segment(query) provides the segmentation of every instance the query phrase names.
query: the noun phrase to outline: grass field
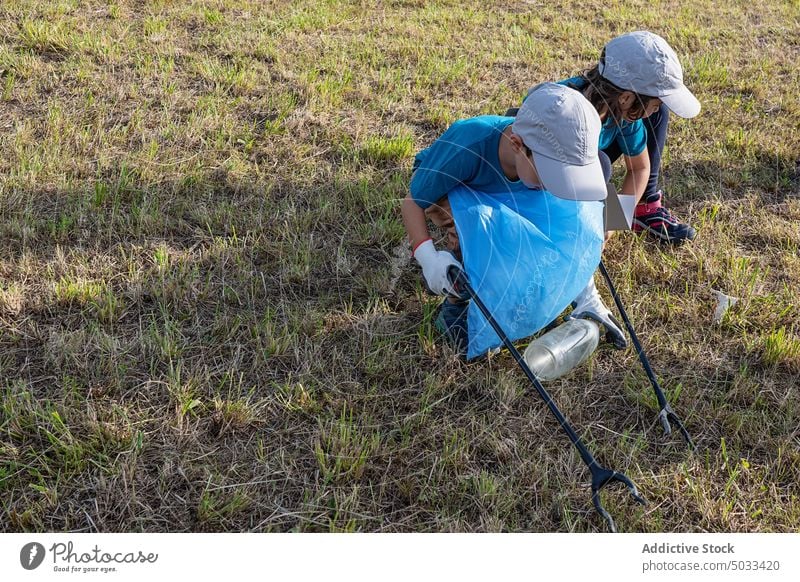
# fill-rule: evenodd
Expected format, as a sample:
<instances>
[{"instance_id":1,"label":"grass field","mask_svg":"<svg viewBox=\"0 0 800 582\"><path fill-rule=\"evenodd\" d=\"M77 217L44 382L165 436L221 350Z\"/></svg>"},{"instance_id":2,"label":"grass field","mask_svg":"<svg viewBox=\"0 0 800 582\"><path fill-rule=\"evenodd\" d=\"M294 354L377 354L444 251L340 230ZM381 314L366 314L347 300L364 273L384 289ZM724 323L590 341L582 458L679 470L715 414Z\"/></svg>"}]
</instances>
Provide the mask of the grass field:
<instances>
[{"instance_id":1,"label":"grass field","mask_svg":"<svg viewBox=\"0 0 800 582\"><path fill-rule=\"evenodd\" d=\"M800 329L796 320L800 283L800 2L764 2L460 2L78 1L15 0L0 7L0 531L605 531L589 500L588 472L508 354L466 365L438 340L430 322L438 301L424 292L405 240L397 202L405 196L413 156L457 118L504 111L537 82L568 77L592 65L607 39L642 27L664 35L682 58L688 85L704 103L699 118L673 122L662 176L670 207L700 231L694 244L670 249L628 233L613 238L604 256L654 368L699 447L690 455L679 435L663 440L654 397L634 352L599 351L587 365L547 387L600 461L631 476L650 503L642 509L621 489L606 490L605 502L622 531L797 531L800 525ZM740 299L717 325L714 288Z\"/></svg>"}]
</instances>

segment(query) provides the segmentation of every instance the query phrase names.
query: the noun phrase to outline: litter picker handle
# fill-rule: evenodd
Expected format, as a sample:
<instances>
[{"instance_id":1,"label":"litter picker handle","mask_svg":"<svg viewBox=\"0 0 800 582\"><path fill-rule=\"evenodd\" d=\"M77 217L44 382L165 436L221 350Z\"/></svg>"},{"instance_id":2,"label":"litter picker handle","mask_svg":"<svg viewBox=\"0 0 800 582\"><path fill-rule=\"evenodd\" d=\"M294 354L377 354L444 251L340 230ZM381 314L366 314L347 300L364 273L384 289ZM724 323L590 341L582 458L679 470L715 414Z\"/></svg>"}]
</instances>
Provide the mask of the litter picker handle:
<instances>
[{"instance_id":1,"label":"litter picker handle","mask_svg":"<svg viewBox=\"0 0 800 582\"><path fill-rule=\"evenodd\" d=\"M467 281L465 271L457 265L450 265L447 270L447 274L449 281L453 286L458 295L462 295L466 294Z\"/></svg>"}]
</instances>

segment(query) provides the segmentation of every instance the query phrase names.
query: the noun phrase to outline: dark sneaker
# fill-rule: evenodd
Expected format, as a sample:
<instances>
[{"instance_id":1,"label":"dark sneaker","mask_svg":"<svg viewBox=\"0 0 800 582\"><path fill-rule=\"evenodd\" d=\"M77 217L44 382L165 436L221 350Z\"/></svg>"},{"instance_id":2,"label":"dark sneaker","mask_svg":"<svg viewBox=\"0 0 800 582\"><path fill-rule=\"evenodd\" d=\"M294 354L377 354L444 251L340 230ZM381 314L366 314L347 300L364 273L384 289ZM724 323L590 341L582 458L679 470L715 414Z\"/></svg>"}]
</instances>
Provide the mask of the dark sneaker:
<instances>
[{"instance_id":1,"label":"dark sneaker","mask_svg":"<svg viewBox=\"0 0 800 582\"><path fill-rule=\"evenodd\" d=\"M657 237L663 242L674 243L681 243L695 238L696 232L694 228L687 224L682 223L666 209L662 205L662 192L660 191L648 196L645 201L638 204L635 209L633 223L633 230L638 233L647 232Z\"/></svg>"},{"instance_id":2,"label":"dark sneaker","mask_svg":"<svg viewBox=\"0 0 800 582\"><path fill-rule=\"evenodd\" d=\"M460 355L466 355L468 342L467 319L467 314L469 305L469 301L461 301L454 303L445 298L441 306L434 323L435 327L446 337Z\"/></svg>"}]
</instances>

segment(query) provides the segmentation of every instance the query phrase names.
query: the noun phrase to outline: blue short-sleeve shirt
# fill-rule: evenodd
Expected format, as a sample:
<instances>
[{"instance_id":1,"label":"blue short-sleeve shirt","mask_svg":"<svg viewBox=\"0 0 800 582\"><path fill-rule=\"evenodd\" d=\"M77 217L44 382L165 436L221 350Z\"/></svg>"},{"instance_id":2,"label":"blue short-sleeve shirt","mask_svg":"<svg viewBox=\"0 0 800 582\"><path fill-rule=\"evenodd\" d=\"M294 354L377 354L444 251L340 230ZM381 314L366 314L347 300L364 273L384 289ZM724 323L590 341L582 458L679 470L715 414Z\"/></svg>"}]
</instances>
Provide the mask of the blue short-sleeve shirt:
<instances>
[{"instance_id":1,"label":"blue short-sleeve shirt","mask_svg":"<svg viewBox=\"0 0 800 582\"><path fill-rule=\"evenodd\" d=\"M619 125L609 116L602 125L599 144L599 150L604 150L616 142L623 154L630 157L641 154L645 150L647 143L647 136L644 124L641 119L632 122L624 121ZM580 91L584 88L586 82L585 78L579 76L563 80L557 83L566 85Z\"/></svg>"},{"instance_id":2,"label":"blue short-sleeve shirt","mask_svg":"<svg viewBox=\"0 0 800 582\"><path fill-rule=\"evenodd\" d=\"M529 190L521 181L510 181L502 170L498 153L500 138L504 130L514 122L514 118L488 115L461 120L454 123L430 146L416 155L410 187L411 198L422 208L426 209L445 196L458 185L465 185L479 191L496 192Z\"/></svg>"}]
</instances>

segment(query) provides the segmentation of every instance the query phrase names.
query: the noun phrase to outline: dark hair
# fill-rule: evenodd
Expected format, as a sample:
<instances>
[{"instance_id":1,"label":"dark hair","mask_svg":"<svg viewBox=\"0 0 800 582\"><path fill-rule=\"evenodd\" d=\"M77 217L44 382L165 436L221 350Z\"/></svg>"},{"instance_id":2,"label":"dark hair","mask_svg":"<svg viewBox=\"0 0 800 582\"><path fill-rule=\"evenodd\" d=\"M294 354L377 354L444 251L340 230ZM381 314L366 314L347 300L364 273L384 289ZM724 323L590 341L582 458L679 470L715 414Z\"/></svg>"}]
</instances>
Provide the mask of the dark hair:
<instances>
[{"instance_id":1,"label":"dark hair","mask_svg":"<svg viewBox=\"0 0 800 582\"><path fill-rule=\"evenodd\" d=\"M617 86L606 79L600 73L598 64L584 72L578 77L582 82L580 87L570 82L568 86L581 92L592 104L600 116L606 113L619 125L623 120L619 107L619 97L623 92L628 91ZM636 118L640 118L644 115L648 103L653 97L629 91L634 94L634 102L628 113ZM606 56L604 50L599 60L602 64Z\"/></svg>"}]
</instances>

